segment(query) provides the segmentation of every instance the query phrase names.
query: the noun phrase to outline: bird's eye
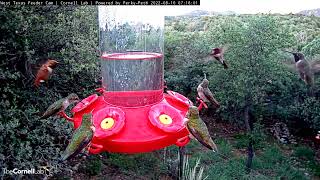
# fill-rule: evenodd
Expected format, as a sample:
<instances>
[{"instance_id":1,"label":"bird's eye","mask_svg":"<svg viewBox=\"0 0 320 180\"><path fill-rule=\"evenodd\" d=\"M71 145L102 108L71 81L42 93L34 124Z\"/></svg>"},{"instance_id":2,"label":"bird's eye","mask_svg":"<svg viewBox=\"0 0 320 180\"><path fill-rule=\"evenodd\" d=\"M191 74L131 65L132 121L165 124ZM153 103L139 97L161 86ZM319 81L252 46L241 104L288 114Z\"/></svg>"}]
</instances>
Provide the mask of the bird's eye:
<instances>
[{"instance_id":1,"label":"bird's eye","mask_svg":"<svg viewBox=\"0 0 320 180\"><path fill-rule=\"evenodd\" d=\"M112 128L115 122L114 119L109 117L110 118L106 118L102 120L101 125L100 123L101 128L106 130Z\"/></svg>"},{"instance_id":2,"label":"bird's eye","mask_svg":"<svg viewBox=\"0 0 320 180\"><path fill-rule=\"evenodd\" d=\"M172 123L172 118L169 116L165 114L163 114L159 116L159 119L162 124L168 125Z\"/></svg>"}]
</instances>

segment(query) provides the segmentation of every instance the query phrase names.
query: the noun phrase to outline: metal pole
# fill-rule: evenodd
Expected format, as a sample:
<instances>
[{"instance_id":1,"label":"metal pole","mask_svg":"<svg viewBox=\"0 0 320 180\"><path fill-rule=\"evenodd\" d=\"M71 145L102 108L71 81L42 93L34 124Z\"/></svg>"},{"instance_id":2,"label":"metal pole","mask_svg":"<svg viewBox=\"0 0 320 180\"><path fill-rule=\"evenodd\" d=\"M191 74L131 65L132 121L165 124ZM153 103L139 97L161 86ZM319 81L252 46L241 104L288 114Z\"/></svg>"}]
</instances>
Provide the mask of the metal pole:
<instances>
[{"instance_id":1,"label":"metal pole","mask_svg":"<svg viewBox=\"0 0 320 180\"><path fill-rule=\"evenodd\" d=\"M183 180L184 163L184 162L185 146L181 146L180 148L179 146L179 180Z\"/></svg>"}]
</instances>

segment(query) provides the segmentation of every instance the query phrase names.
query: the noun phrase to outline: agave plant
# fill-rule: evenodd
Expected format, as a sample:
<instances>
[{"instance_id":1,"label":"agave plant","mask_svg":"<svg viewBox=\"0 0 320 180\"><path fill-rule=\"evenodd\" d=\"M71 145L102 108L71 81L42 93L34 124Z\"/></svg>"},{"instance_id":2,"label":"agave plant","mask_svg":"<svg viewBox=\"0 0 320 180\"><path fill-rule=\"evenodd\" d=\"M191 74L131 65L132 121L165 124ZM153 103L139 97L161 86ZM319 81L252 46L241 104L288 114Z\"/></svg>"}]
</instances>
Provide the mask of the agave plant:
<instances>
[{"instance_id":1,"label":"agave plant","mask_svg":"<svg viewBox=\"0 0 320 180\"><path fill-rule=\"evenodd\" d=\"M196 163L195 166L191 167L189 164L189 159L185 155L184 160L183 176L182 180L203 180L207 179L207 176L203 178L204 167L202 166L200 166L200 158L198 158Z\"/></svg>"}]
</instances>

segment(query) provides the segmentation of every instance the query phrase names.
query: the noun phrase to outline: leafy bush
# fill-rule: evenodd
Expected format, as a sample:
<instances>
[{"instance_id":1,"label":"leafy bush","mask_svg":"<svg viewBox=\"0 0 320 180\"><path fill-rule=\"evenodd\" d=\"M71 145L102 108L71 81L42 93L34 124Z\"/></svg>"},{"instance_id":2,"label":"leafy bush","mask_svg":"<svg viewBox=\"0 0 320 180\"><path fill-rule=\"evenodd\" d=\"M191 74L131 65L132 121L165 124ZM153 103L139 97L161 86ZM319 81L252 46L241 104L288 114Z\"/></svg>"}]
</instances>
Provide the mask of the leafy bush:
<instances>
[{"instance_id":1,"label":"leafy bush","mask_svg":"<svg viewBox=\"0 0 320 180\"><path fill-rule=\"evenodd\" d=\"M85 163L84 171L89 175L92 176L100 174L100 173L102 169L102 160L97 156L89 156L88 160Z\"/></svg>"},{"instance_id":2,"label":"leafy bush","mask_svg":"<svg viewBox=\"0 0 320 180\"><path fill-rule=\"evenodd\" d=\"M300 146L302 147L297 147L294 152L294 155L299 158L307 160L313 160L314 158L315 153L314 152L311 148L304 146Z\"/></svg>"},{"instance_id":3,"label":"leafy bush","mask_svg":"<svg viewBox=\"0 0 320 180\"><path fill-rule=\"evenodd\" d=\"M158 159L157 159L153 153L147 153L143 154L137 154L133 155L121 154L110 154L110 155L108 159L108 164L112 166L114 166L120 169L123 173L130 172L134 172L135 174L142 175L147 175L152 177L156 177L161 173L164 168L162 168L162 162Z\"/></svg>"},{"instance_id":4,"label":"leafy bush","mask_svg":"<svg viewBox=\"0 0 320 180\"><path fill-rule=\"evenodd\" d=\"M14 168L22 169L39 168L39 166L47 165L54 167L56 173L67 170L69 165L58 164L58 159L72 133L72 127L65 120L54 118L40 120L37 112L43 111L53 102L73 92L77 93L82 98L86 96L95 88L99 72L98 63L95 50L98 45L96 16L97 12L96 7L85 7L33 6L2 6L0 12L0 18L2 23L0 29L1 36L0 41L0 81L1 85L0 90L1 97L0 104L0 128L1 132L0 141L0 165L10 170ZM49 57L57 60L61 63L54 71L48 85L43 84L38 90L32 85L37 67L37 66Z\"/></svg>"}]
</instances>

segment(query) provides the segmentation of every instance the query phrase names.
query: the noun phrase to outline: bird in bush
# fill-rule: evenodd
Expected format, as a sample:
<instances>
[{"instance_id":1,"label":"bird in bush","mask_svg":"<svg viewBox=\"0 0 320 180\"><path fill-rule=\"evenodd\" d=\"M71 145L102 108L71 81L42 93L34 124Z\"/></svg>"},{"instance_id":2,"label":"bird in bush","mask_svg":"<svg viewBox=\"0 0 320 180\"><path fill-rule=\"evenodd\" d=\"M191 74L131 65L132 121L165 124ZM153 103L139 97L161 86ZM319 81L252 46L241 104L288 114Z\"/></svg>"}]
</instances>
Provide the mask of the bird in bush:
<instances>
[{"instance_id":1,"label":"bird in bush","mask_svg":"<svg viewBox=\"0 0 320 180\"><path fill-rule=\"evenodd\" d=\"M67 97L60 99L49 106L47 109L40 118L41 119L45 119L53 115L64 112L64 111L69 105L74 103L79 102L79 98L77 94L73 93L72 93L67 96Z\"/></svg>"},{"instance_id":2,"label":"bird in bush","mask_svg":"<svg viewBox=\"0 0 320 180\"><path fill-rule=\"evenodd\" d=\"M90 143L93 137L95 130L93 123L92 113L88 113L83 115L81 124L79 128L75 130L71 140L67 147L63 153L60 159L60 161L63 161L68 160L75 156L79 153L84 149L89 146Z\"/></svg>"},{"instance_id":3,"label":"bird in bush","mask_svg":"<svg viewBox=\"0 0 320 180\"><path fill-rule=\"evenodd\" d=\"M320 132L319 130L315 138L319 141L317 142L320 142Z\"/></svg>"},{"instance_id":4,"label":"bird in bush","mask_svg":"<svg viewBox=\"0 0 320 180\"><path fill-rule=\"evenodd\" d=\"M301 79L308 85L313 86L314 81L313 76L312 70L310 65L308 61L307 61L302 53L296 52L285 51L287 50L284 51L293 54L295 62L295 66L299 73Z\"/></svg>"},{"instance_id":5,"label":"bird in bush","mask_svg":"<svg viewBox=\"0 0 320 180\"><path fill-rule=\"evenodd\" d=\"M198 85L197 90L198 95L200 98L201 99L206 103L210 102L217 108L221 107L220 106L219 102L215 99L213 94L210 90L208 86L209 85L209 81L206 78L206 74L204 74L205 76L202 82Z\"/></svg>"},{"instance_id":6,"label":"bird in bush","mask_svg":"<svg viewBox=\"0 0 320 180\"><path fill-rule=\"evenodd\" d=\"M163 85L163 92L166 93L167 93L168 89L166 80L164 80Z\"/></svg>"},{"instance_id":7,"label":"bird in bush","mask_svg":"<svg viewBox=\"0 0 320 180\"><path fill-rule=\"evenodd\" d=\"M189 106L189 109L187 114L186 117L188 120L186 121L187 125L187 128L192 136L196 138L201 144L215 152L218 150L216 145L213 141L209 133L208 129L206 125L200 117L198 108L195 106Z\"/></svg>"},{"instance_id":8,"label":"bird in bush","mask_svg":"<svg viewBox=\"0 0 320 180\"><path fill-rule=\"evenodd\" d=\"M54 68L56 68L56 66L60 63L55 60L48 59L40 68L37 72L36 77L34 82L34 86L39 87L41 82L45 82L48 81L48 80L52 73Z\"/></svg>"},{"instance_id":9,"label":"bird in bush","mask_svg":"<svg viewBox=\"0 0 320 180\"><path fill-rule=\"evenodd\" d=\"M217 60L224 66L224 69L227 69L228 67L228 66L225 61L224 58L224 53L227 48L225 47L221 48L213 48L211 51L210 55L211 55Z\"/></svg>"}]
</instances>

